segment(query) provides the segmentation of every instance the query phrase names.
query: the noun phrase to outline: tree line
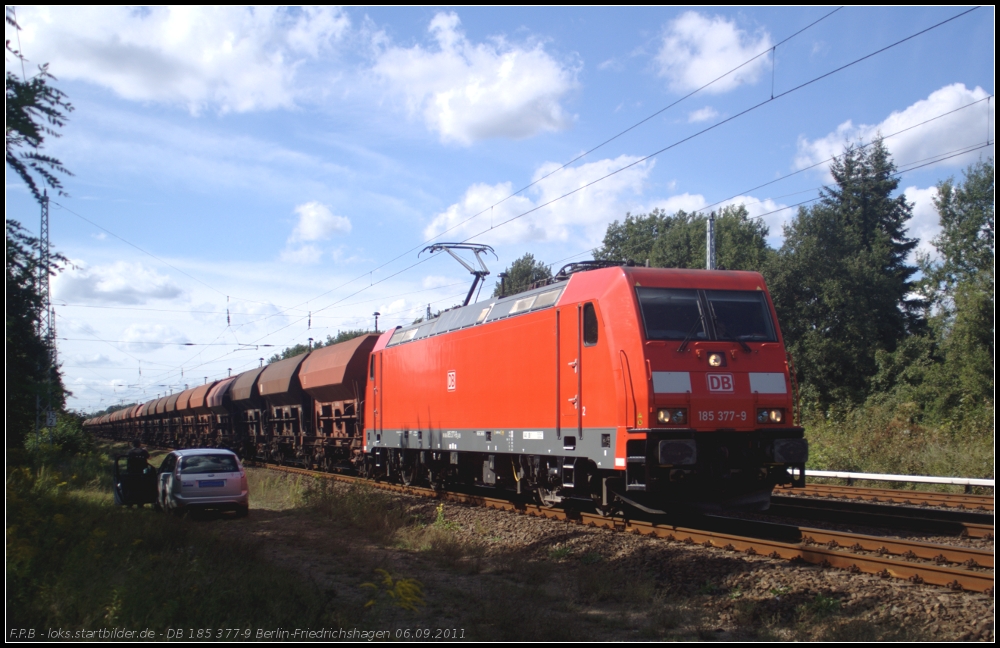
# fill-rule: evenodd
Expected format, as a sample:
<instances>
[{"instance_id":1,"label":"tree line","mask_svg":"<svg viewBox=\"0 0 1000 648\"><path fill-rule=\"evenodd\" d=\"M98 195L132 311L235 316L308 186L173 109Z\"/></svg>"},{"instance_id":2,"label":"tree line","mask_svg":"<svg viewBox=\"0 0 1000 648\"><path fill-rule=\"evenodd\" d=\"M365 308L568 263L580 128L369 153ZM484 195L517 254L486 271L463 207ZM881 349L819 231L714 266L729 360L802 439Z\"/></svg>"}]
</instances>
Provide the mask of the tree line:
<instances>
[{"instance_id":1,"label":"tree line","mask_svg":"<svg viewBox=\"0 0 1000 648\"><path fill-rule=\"evenodd\" d=\"M906 234L913 207L898 190L899 180L895 164L880 138L868 145L849 145L830 167L833 182L812 206L802 206L784 229L784 241L777 250L768 245L769 229L761 218L752 218L744 205L728 206L714 212L718 269L759 271L765 277L801 388L804 404L816 413L856 407L870 400L896 399L916 405L921 414L940 419L992 408L994 385L994 162L992 157L969 166L960 182L951 179L938 183L935 204L942 230L931 243L937 255L913 254L919 241ZM594 259L670 268L705 268L707 215L681 210L671 214L657 209L645 214L630 214L608 226L601 246L594 250ZM528 253L507 268L506 294L526 289L534 280L552 275L547 267Z\"/></svg>"}]
</instances>

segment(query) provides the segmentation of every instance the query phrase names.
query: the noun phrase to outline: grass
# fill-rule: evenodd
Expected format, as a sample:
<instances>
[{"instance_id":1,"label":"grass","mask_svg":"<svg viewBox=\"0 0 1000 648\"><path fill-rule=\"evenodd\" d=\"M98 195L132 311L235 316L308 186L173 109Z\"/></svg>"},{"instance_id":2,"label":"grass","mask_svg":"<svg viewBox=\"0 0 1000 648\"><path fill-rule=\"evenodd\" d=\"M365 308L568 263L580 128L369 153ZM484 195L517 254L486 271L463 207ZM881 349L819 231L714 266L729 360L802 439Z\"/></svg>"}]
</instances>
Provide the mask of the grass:
<instances>
[{"instance_id":1,"label":"grass","mask_svg":"<svg viewBox=\"0 0 1000 648\"><path fill-rule=\"evenodd\" d=\"M133 509L112 506L108 446L99 451L73 457L35 456L30 464L9 468L6 477L7 531L7 608L9 623L22 627L60 627L66 629L89 629L109 627L164 628L179 627L275 627L292 623L321 625L342 616L313 585L263 559L260 544L252 540L225 539L210 526L159 514L149 508ZM231 520L219 524L240 524Z\"/></svg>"},{"instance_id":2,"label":"grass","mask_svg":"<svg viewBox=\"0 0 1000 648\"><path fill-rule=\"evenodd\" d=\"M994 428L992 414L966 419L960 422L928 423L919 421L914 408L904 403L868 404L836 418L813 414L804 423L810 446L809 469L894 474L994 478L995 469L994 454ZM893 484L883 482L872 485L888 488L914 488L918 485L905 483ZM921 484L920 489L934 488L944 491L962 487L936 486Z\"/></svg>"},{"instance_id":3,"label":"grass","mask_svg":"<svg viewBox=\"0 0 1000 648\"><path fill-rule=\"evenodd\" d=\"M364 484L349 484L254 469L248 471L253 504L249 519L180 520L145 509L125 509L111 505L108 448L99 452L70 458L57 453L7 472L7 568L8 614L11 626L92 629L108 627L195 628L357 627L362 628L462 628L466 640L613 640L753 638L768 640L869 640L910 638L892 623L860 619L832 593L799 590L772 583L763 591L751 579L714 573L711 580L671 580L672 569L650 568L679 559L667 552L642 561L589 545L583 535L569 543L560 534L552 544L514 550L489 542L490 529L464 523L451 506L393 495ZM677 574L688 573L679 561Z\"/></svg>"}]
</instances>

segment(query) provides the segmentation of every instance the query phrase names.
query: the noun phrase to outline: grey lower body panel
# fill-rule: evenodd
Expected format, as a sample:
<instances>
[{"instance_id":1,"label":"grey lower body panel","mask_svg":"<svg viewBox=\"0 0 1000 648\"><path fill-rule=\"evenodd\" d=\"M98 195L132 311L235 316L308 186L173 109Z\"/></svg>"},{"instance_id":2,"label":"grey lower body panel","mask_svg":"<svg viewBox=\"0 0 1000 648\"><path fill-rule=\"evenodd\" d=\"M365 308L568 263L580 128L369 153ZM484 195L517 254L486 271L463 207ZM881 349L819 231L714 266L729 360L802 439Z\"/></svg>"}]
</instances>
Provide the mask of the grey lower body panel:
<instances>
[{"instance_id":1,"label":"grey lower body panel","mask_svg":"<svg viewBox=\"0 0 1000 648\"><path fill-rule=\"evenodd\" d=\"M522 429L389 430L365 430L365 443L369 452L378 448L410 450L423 450L499 454L580 457L592 460L599 469L615 470L616 428L585 428L581 436L576 429L563 430L557 439L556 428L526 428Z\"/></svg>"}]
</instances>

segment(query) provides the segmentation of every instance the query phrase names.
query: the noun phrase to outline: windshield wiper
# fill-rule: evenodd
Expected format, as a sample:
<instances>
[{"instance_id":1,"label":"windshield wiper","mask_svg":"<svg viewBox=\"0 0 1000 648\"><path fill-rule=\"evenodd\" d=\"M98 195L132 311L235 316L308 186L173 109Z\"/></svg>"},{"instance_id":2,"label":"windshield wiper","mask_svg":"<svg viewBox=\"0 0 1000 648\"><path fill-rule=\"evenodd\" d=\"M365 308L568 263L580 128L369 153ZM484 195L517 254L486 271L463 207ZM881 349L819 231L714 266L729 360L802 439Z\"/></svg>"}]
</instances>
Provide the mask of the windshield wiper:
<instances>
[{"instance_id":1,"label":"windshield wiper","mask_svg":"<svg viewBox=\"0 0 1000 648\"><path fill-rule=\"evenodd\" d=\"M738 336L733 338L719 338L721 339L728 340L737 341L746 353L751 353L752 351L751 349L741 337Z\"/></svg>"},{"instance_id":2,"label":"windshield wiper","mask_svg":"<svg viewBox=\"0 0 1000 648\"><path fill-rule=\"evenodd\" d=\"M677 350L677 352L684 352L686 349L689 342L694 335L696 330L700 324L703 324L700 314L699 319L695 321L695 322L684 338Z\"/></svg>"}]
</instances>

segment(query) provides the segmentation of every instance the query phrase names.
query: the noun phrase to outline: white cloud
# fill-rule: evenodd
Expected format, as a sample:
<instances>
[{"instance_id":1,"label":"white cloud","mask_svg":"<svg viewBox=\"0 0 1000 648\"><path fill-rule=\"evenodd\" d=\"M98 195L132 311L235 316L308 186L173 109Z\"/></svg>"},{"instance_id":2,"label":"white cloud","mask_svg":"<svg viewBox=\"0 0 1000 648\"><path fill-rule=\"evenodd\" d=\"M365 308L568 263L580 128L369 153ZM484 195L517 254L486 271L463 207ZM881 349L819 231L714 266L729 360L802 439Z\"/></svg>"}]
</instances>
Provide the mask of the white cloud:
<instances>
[{"instance_id":1,"label":"white cloud","mask_svg":"<svg viewBox=\"0 0 1000 648\"><path fill-rule=\"evenodd\" d=\"M698 210L705 206L707 202L702 194L697 194L683 193L666 198L654 200L650 203L639 206L632 210L632 214L647 214L655 209L659 209L669 214L682 210L688 212Z\"/></svg>"},{"instance_id":2,"label":"white cloud","mask_svg":"<svg viewBox=\"0 0 1000 648\"><path fill-rule=\"evenodd\" d=\"M710 106L706 106L706 107L693 111L688 115L688 123L695 123L709 120L717 117L719 113L715 109Z\"/></svg>"},{"instance_id":3,"label":"white cloud","mask_svg":"<svg viewBox=\"0 0 1000 648\"><path fill-rule=\"evenodd\" d=\"M821 162L843 152L845 144L860 141L867 143L878 133L888 137L885 142L897 166L915 163L968 146L978 144L985 139L986 131L985 127L988 108L990 122L995 124L995 101L986 101L892 137L887 136L942 114L987 97L988 93L980 87L970 90L963 84L957 83L941 88L901 111L895 111L880 123L873 125L860 124L856 126L849 120L839 125L836 130L821 138L811 141L803 137L799 138L795 167L801 169ZM940 162L947 166L964 166L979 157L981 150Z\"/></svg>"},{"instance_id":4,"label":"white cloud","mask_svg":"<svg viewBox=\"0 0 1000 648\"><path fill-rule=\"evenodd\" d=\"M686 92L700 87L772 47L771 35L762 30L753 36L736 27L736 23L720 16L710 17L689 10L670 23L665 28L662 46L656 58L660 75L666 78L672 90L676 92ZM762 56L733 73L719 80L707 88L705 92L716 93L727 92L744 83L755 83L770 61L769 56Z\"/></svg>"},{"instance_id":5,"label":"white cloud","mask_svg":"<svg viewBox=\"0 0 1000 648\"><path fill-rule=\"evenodd\" d=\"M931 242L941 231L939 215L932 201L937 197L937 188L933 186L923 189L911 185L904 190L905 198L913 204L912 217L908 224L908 237L920 239L914 254L908 261L912 263L915 259L915 252L921 252L927 254L934 258L939 256Z\"/></svg>"},{"instance_id":6,"label":"white cloud","mask_svg":"<svg viewBox=\"0 0 1000 648\"><path fill-rule=\"evenodd\" d=\"M52 279L53 296L72 303L76 302L110 304L144 304L154 299L173 299L181 296L183 291L170 277L162 275L138 262L119 261L108 265L100 265L88 268L85 264L78 262Z\"/></svg>"},{"instance_id":7,"label":"white cloud","mask_svg":"<svg viewBox=\"0 0 1000 648\"><path fill-rule=\"evenodd\" d=\"M282 250L279 257L282 262L293 264L308 265L319 263L323 256L323 250L314 245L307 244L294 247L289 246Z\"/></svg>"},{"instance_id":8,"label":"white cloud","mask_svg":"<svg viewBox=\"0 0 1000 648\"><path fill-rule=\"evenodd\" d=\"M455 13L437 13L428 27L438 46L433 51L417 45L410 48L387 46L379 53L373 72L388 82L393 90L403 95L411 112L422 114L428 128L438 133L442 141L468 145L480 140L499 137L518 139L565 128L571 123L560 102L576 85L576 70L555 60L540 44L514 45L499 36L486 43L472 44L459 29L460 21Z\"/></svg>"},{"instance_id":9,"label":"white cloud","mask_svg":"<svg viewBox=\"0 0 1000 648\"><path fill-rule=\"evenodd\" d=\"M505 200L514 191L510 182L493 185L476 184L469 187L460 201L435 217L423 234L428 238L435 237L454 227L448 234L448 238L458 240L487 231L490 243L567 240L572 232L581 234L589 240L600 240L608 223L624 214L631 199L640 194L645 181L654 166L654 161L643 161L607 179L565 197L561 197L616 170L636 162L639 157L622 155L614 159L606 159L559 171L531 188L528 196L521 194ZM537 180L559 167L559 163L549 162L540 166L532 179ZM534 209L531 213L498 227L507 220ZM491 209L492 204L505 201Z\"/></svg>"},{"instance_id":10,"label":"white cloud","mask_svg":"<svg viewBox=\"0 0 1000 648\"><path fill-rule=\"evenodd\" d=\"M769 198L762 199L749 196L738 196L723 203L721 207L744 204L751 218L761 218L769 229L768 243L777 248L783 239L783 226L793 218L798 212L794 209L783 209L787 205L775 201Z\"/></svg>"},{"instance_id":11,"label":"white cloud","mask_svg":"<svg viewBox=\"0 0 1000 648\"><path fill-rule=\"evenodd\" d=\"M349 233L352 228L350 220L346 217L334 215L326 205L314 201L299 205L294 210L299 216L299 220L289 239L290 242L327 240L335 233Z\"/></svg>"},{"instance_id":12,"label":"white cloud","mask_svg":"<svg viewBox=\"0 0 1000 648\"><path fill-rule=\"evenodd\" d=\"M323 256L323 250L311 242L327 240L337 233L348 234L352 227L350 220L346 217L334 215L327 205L314 201L298 205L294 211L300 217L288 240L285 248L280 255L281 261L298 264L317 264Z\"/></svg>"},{"instance_id":13,"label":"white cloud","mask_svg":"<svg viewBox=\"0 0 1000 648\"><path fill-rule=\"evenodd\" d=\"M383 304L379 309L380 314L384 316L401 313L407 310L408 304L406 298L400 298L387 305Z\"/></svg>"},{"instance_id":14,"label":"white cloud","mask_svg":"<svg viewBox=\"0 0 1000 648\"><path fill-rule=\"evenodd\" d=\"M455 283L454 279L449 277L434 275L429 275L423 278L422 285L424 289L431 289L446 286Z\"/></svg>"},{"instance_id":15,"label":"white cloud","mask_svg":"<svg viewBox=\"0 0 1000 648\"><path fill-rule=\"evenodd\" d=\"M82 80L109 88L126 99L181 104L195 112L210 106L222 112L292 107L298 94L295 82L296 70L305 60L318 58L347 32L350 19L338 8L156 7L152 8L63 6L49 7L19 6L20 37L23 50L35 61L49 61L59 79Z\"/></svg>"},{"instance_id":16,"label":"white cloud","mask_svg":"<svg viewBox=\"0 0 1000 648\"><path fill-rule=\"evenodd\" d=\"M189 341L188 337L182 332L171 326L159 324L144 324L131 324L122 334L121 340L125 343L125 349L132 351L152 351L162 349L164 345L183 344Z\"/></svg>"},{"instance_id":17,"label":"white cloud","mask_svg":"<svg viewBox=\"0 0 1000 648\"><path fill-rule=\"evenodd\" d=\"M79 354L72 357L70 363L74 365L85 367L99 367L114 366L118 364L112 361L107 355L98 353L96 354Z\"/></svg>"}]
</instances>

